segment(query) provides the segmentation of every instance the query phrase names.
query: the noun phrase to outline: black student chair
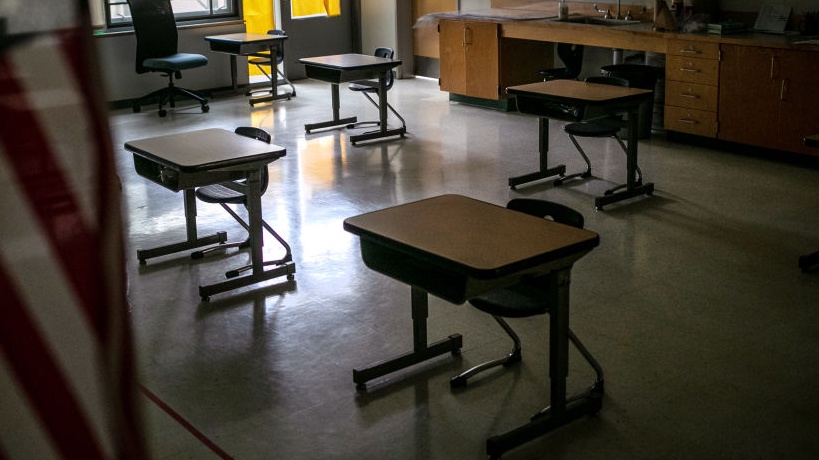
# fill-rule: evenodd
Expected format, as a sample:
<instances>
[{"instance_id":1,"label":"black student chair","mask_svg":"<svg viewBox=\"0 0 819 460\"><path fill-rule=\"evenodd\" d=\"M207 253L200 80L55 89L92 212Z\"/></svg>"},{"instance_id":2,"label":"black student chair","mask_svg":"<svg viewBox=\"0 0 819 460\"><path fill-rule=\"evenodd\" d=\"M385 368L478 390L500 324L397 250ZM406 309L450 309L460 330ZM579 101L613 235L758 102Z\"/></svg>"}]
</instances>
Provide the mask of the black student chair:
<instances>
[{"instance_id":1,"label":"black student chair","mask_svg":"<svg viewBox=\"0 0 819 460\"><path fill-rule=\"evenodd\" d=\"M278 67L285 59L284 48L283 43L276 47L275 58L275 64L272 63L270 53L255 53L248 59L248 63L254 65L272 82L273 77L279 79L290 86L291 91L286 94L288 101L290 97L296 97L296 90L293 84L287 78L284 74ZM268 35L286 35L285 31L276 29L268 31ZM261 91L251 91L246 95L250 95ZM271 90L264 90L268 92Z\"/></svg>"},{"instance_id":2,"label":"black student chair","mask_svg":"<svg viewBox=\"0 0 819 460\"><path fill-rule=\"evenodd\" d=\"M586 171L566 175L553 182L557 187L565 181L576 177L587 178L591 176L591 164L587 155L577 140L578 137L589 138L614 138L627 155L627 147L619 136L619 132L625 124L622 115L615 115L594 120L574 123L570 123L564 126L565 131L587 165ZM588 77L585 82L606 84L625 87L629 87L629 81L623 78L600 76L596 77ZM608 195L626 185L622 184L604 192ZM642 174L638 165L637 170L639 184L642 180Z\"/></svg>"},{"instance_id":3,"label":"black student chair","mask_svg":"<svg viewBox=\"0 0 819 460\"><path fill-rule=\"evenodd\" d=\"M465 386L469 378L481 372L501 365L508 366L521 361L521 345L520 338L503 318L521 318L544 314L548 314L550 309L548 283L544 276L526 280L516 285L495 290L468 301L472 306L491 315L513 341L513 348L506 356L478 365L451 378L450 384L453 388ZM534 199L513 199L507 203L507 208L534 216L551 219L559 223L580 228L584 226L584 218L582 214L566 206L552 202ZM596 376L593 389L601 393L604 391L603 371L600 365L573 332L569 330L569 339L595 371Z\"/></svg>"},{"instance_id":4,"label":"black student chair","mask_svg":"<svg viewBox=\"0 0 819 460\"><path fill-rule=\"evenodd\" d=\"M557 43L557 55L565 67L542 70L539 72L544 81L559 79L577 79L581 72L585 46L567 43Z\"/></svg>"},{"instance_id":5,"label":"black student chair","mask_svg":"<svg viewBox=\"0 0 819 460\"><path fill-rule=\"evenodd\" d=\"M139 74L151 72L157 72L168 78L168 85L133 102L133 112L140 112L142 104L159 98L158 115L163 118L168 112L162 107L167 103L171 108L175 108L175 97L180 96L194 99L200 103L202 112L208 112L209 108L206 97L196 92L176 86L173 80L181 78L181 71L207 65L208 59L203 55L178 52L178 35L173 11L169 0L128 0L136 37L136 72Z\"/></svg>"},{"instance_id":6,"label":"black student chair","mask_svg":"<svg viewBox=\"0 0 819 460\"><path fill-rule=\"evenodd\" d=\"M194 192L197 199L207 203L218 204L236 220L245 230L250 231L249 224L236 213L229 205L238 205L247 206L246 184L244 179L228 183L216 184L199 187ZM223 243L209 248L191 253L191 258L200 259L207 254L217 251L223 251L229 248L245 249L250 247L250 241L249 237L243 241ZM266 222L262 219L262 225L285 249L285 255L281 259L265 262L264 265L281 265L292 260L291 248L285 240ZM253 127L239 127L234 130L237 134L253 138L266 143L270 143L272 137L266 131ZM269 178L267 167L263 167L261 173L261 194L264 194L268 186ZM226 273L227 277L232 278L247 270L252 268L251 264Z\"/></svg>"},{"instance_id":7,"label":"black student chair","mask_svg":"<svg viewBox=\"0 0 819 460\"><path fill-rule=\"evenodd\" d=\"M371 96L371 94L378 94L379 82L376 80L363 80L352 82L348 87L351 91L360 92L377 108L379 108L378 104ZM381 58L393 59L394 51L390 48L380 47L375 50L374 55ZM349 129L370 126L380 126L380 121L364 121L350 124L345 127ZM395 72L391 69L386 71L386 88L388 91L392 88L395 78ZM406 129L406 124L404 118L387 102L387 108L401 121L403 129Z\"/></svg>"}]
</instances>

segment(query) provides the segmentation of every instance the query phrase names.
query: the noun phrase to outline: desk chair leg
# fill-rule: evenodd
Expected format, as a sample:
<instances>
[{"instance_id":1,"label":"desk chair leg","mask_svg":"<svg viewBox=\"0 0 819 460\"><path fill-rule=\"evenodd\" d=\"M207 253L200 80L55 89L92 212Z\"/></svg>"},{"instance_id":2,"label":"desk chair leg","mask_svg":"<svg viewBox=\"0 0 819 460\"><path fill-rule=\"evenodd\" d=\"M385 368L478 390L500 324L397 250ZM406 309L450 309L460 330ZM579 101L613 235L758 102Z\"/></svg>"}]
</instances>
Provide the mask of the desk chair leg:
<instances>
[{"instance_id":1,"label":"desk chair leg","mask_svg":"<svg viewBox=\"0 0 819 460\"><path fill-rule=\"evenodd\" d=\"M493 315L493 317L496 321L506 332L513 339L513 348L506 356L475 366L450 379L450 388L456 388L466 386L469 378L483 371L500 365L509 366L521 361L521 343L518 336L503 318Z\"/></svg>"},{"instance_id":2,"label":"desk chair leg","mask_svg":"<svg viewBox=\"0 0 819 460\"><path fill-rule=\"evenodd\" d=\"M603 195L610 195L619 190L628 187L628 182L618 185L612 188L605 191ZM615 138L624 152L628 155L628 150L625 144L619 136L620 135L614 135ZM642 184L642 173L640 167L636 166L637 179L635 183L638 186Z\"/></svg>"},{"instance_id":3,"label":"desk chair leg","mask_svg":"<svg viewBox=\"0 0 819 460\"><path fill-rule=\"evenodd\" d=\"M266 261L262 264L265 266L277 266L285 264L292 261L292 253L290 245L268 224L264 221L262 221L263 227L285 248L285 255L281 259ZM252 264L249 264L230 271L226 272L226 278L234 278L239 276L240 274L253 268ZM292 279L289 276L288 279Z\"/></svg>"},{"instance_id":4,"label":"desk chair leg","mask_svg":"<svg viewBox=\"0 0 819 460\"><path fill-rule=\"evenodd\" d=\"M249 238L239 242L223 242L215 246L198 251L196 251L190 254L191 258L195 260L200 259L211 253L222 251L232 248L246 249L250 247L250 242ZM232 209L224 203L219 203L221 207L235 219L246 231L250 231L249 225Z\"/></svg>"},{"instance_id":5,"label":"desk chair leg","mask_svg":"<svg viewBox=\"0 0 819 460\"><path fill-rule=\"evenodd\" d=\"M561 177L554 181L554 186L559 186L565 181L576 177L585 178L591 177L592 174L591 169L591 165L590 161L588 157L577 141L574 135L568 134L569 138L583 158L587 166L586 170L582 172L565 175Z\"/></svg>"},{"instance_id":6,"label":"desk chair leg","mask_svg":"<svg viewBox=\"0 0 819 460\"><path fill-rule=\"evenodd\" d=\"M378 121L366 121L364 122L358 122L349 124L345 127L349 129L371 126L379 127L381 123ZM406 129L406 124L404 118L387 102L387 108L401 121L403 129ZM372 105L378 109L380 108L377 102L368 94L364 91L363 95L369 100Z\"/></svg>"}]
</instances>

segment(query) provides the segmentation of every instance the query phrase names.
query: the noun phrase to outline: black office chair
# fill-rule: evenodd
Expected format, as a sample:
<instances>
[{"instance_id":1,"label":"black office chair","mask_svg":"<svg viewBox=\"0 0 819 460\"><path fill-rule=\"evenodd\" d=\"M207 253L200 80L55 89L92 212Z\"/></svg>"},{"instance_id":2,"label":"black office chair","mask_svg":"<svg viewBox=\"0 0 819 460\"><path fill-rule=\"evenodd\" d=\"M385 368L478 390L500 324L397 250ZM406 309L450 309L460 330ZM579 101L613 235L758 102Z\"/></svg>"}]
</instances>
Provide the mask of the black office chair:
<instances>
[{"instance_id":1,"label":"black office chair","mask_svg":"<svg viewBox=\"0 0 819 460\"><path fill-rule=\"evenodd\" d=\"M476 298L469 300L470 304L480 310L490 314L511 338L513 342L513 348L506 356L478 365L451 378L450 384L453 388L465 386L469 378L481 372L501 365L508 366L521 361L521 347L520 338L503 318L520 318L546 314L550 311L548 282L543 276L526 280L512 286L495 290ZM552 202L534 199L513 199L507 203L507 208L534 216L551 219L560 223L580 228L584 226L584 218L582 214L566 206ZM602 394L604 390L603 369L573 332L569 330L569 339L595 371L596 377L592 389Z\"/></svg>"},{"instance_id":2,"label":"black office chair","mask_svg":"<svg viewBox=\"0 0 819 460\"><path fill-rule=\"evenodd\" d=\"M581 72L585 46L567 43L557 43L557 53L559 58L563 63L565 67L542 70L539 72L544 81L560 79L577 79Z\"/></svg>"},{"instance_id":3,"label":"black office chair","mask_svg":"<svg viewBox=\"0 0 819 460\"><path fill-rule=\"evenodd\" d=\"M241 205L247 208L247 195L242 190L246 188L245 179L228 183L208 185L197 188L194 193L199 200L209 203L218 204L236 220L245 230L250 231L249 224L244 220L232 209L227 205ZM250 237L243 241L224 243L202 250L191 253L191 259L201 259L207 254L217 251L222 251L235 247L241 249L250 248ZM285 249L285 254L283 258L271 261L266 261L263 265L280 265L293 260L290 246L268 223L262 220L262 225ZM239 127L234 131L238 134L256 139L263 142L270 143L271 137L266 131L253 127ZM269 178L267 167L263 167L261 173L261 193L264 194L268 186ZM236 277L241 273L252 268L251 264L225 273L228 278Z\"/></svg>"},{"instance_id":4,"label":"black office chair","mask_svg":"<svg viewBox=\"0 0 819 460\"><path fill-rule=\"evenodd\" d=\"M577 140L578 137L593 138L603 138L614 137L626 155L628 149L618 134L624 125L623 115L614 115L586 122L569 123L563 128L587 165L586 171L566 175L554 181L554 185L558 186L567 180L577 177L586 178L591 177L591 162ZM625 87L629 87L629 80L617 77L596 76L598 77L587 77L586 82L606 84ZM625 187L624 183L604 192L608 195L621 188ZM637 184L642 182L642 173L638 165L637 170L638 177Z\"/></svg>"},{"instance_id":5,"label":"black office chair","mask_svg":"<svg viewBox=\"0 0 819 460\"><path fill-rule=\"evenodd\" d=\"M136 54L136 72L140 74L150 72L158 72L169 79L168 86L144 96L133 102L133 112L140 112L143 103L159 99L159 116L164 117L168 112L162 107L167 103L171 108L175 108L175 96L182 96L194 99L200 103L202 112L209 112L209 107L206 98L197 92L175 86L174 78L181 79L181 71L207 65L208 59L203 55L178 52L178 36L176 24L170 0L128 0L137 41Z\"/></svg>"},{"instance_id":6,"label":"black office chair","mask_svg":"<svg viewBox=\"0 0 819 460\"><path fill-rule=\"evenodd\" d=\"M278 67L284 60L284 44L276 47L275 64L275 73L271 63L270 53L255 53L248 59L248 63L254 65L272 82L272 78L279 78L286 84L290 86L291 90L287 95L287 99L296 96L296 90L293 84L287 78L284 74ZM268 31L268 35L286 35L285 31L276 29ZM263 91L249 91L247 94L249 96ZM270 73L265 69L270 68ZM270 90L264 90L264 92L270 92Z\"/></svg>"},{"instance_id":7,"label":"black office chair","mask_svg":"<svg viewBox=\"0 0 819 460\"><path fill-rule=\"evenodd\" d=\"M351 91L360 92L377 108L380 109L379 105L369 94L378 94L379 82L375 80L362 80L353 82L348 87ZM380 47L375 50L374 55L378 57L393 59L394 51L390 48ZM363 121L349 124L345 127L349 129L370 126L380 126L380 121ZM395 72L391 69L386 71L386 89L389 91L393 86L395 78ZM401 121L403 129L406 129L406 124L404 118L387 102L387 108Z\"/></svg>"}]
</instances>

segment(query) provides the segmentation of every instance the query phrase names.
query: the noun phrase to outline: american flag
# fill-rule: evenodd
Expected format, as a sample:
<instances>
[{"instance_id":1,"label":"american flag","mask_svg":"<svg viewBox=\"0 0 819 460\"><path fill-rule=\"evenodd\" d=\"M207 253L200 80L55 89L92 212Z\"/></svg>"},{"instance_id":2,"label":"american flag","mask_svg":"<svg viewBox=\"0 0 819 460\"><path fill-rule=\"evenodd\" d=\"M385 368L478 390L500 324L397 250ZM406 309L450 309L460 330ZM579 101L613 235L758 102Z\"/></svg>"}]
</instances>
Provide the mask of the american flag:
<instances>
[{"instance_id":1,"label":"american flag","mask_svg":"<svg viewBox=\"0 0 819 460\"><path fill-rule=\"evenodd\" d=\"M119 190L86 0L39 0L35 2L3 2L0 11L5 30L0 33L0 459L147 459L137 411L133 358L126 294Z\"/></svg>"}]
</instances>

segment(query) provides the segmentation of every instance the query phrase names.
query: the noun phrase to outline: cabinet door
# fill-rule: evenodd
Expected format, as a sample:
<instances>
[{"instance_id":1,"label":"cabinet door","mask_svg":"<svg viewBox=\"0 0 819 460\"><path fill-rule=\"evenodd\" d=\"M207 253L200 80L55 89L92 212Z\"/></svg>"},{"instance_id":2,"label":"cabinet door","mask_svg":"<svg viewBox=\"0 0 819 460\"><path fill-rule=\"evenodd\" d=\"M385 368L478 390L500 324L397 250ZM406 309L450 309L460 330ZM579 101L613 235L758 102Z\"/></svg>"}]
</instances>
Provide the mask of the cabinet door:
<instances>
[{"instance_id":1,"label":"cabinet door","mask_svg":"<svg viewBox=\"0 0 819 460\"><path fill-rule=\"evenodd\" d=\"M440 90L458 94L466 94L466 64L465 41L464 37L465 31L465 24L463 21L441 20L439 24L440 84Z\"/></svg>"},{"instance_id":2,"label":"cabinet door","mask_svg":"<svg viewBox=\"0 0 819 460\"><path fill-rule=\"evenodd\" d=\"M499 24L488 22L466 22L464 30L466 62L466 95L474 97L497 100L500 96L499 87Z\"/></svg>"},{"instance_id":3,"label":"cabinet door","mask_svg":"<svg viewBox=\"0 0 819 460\"><path fill-rule=\"evenodd\" d=\"M499 96L499 61L498 36L499 24L488 22L477 22L442 20L440 24L440 90L467 96L497 100Z\"/></svg>"},{"instance_id":4,"label":"cabinet door","mask_svg":"<svg viewBox=\"0 0 819 460\"><path fill-rule=\"evenodd\" d=\"M803 145L804 136L819 134L819 100L816 83L819 72L819 60L814 52L783 50L781 56L782 77L780 81L779 94L780 98L779 117L779 130L778 137L781 143L780 148L784 150L803 153L816 156L819 152L814 148L808 148Z\"/></svg>"},{"instance_id":5,"label":"cabinet door","mask_svg":"<svg viewBox=\"0 0 819 460\"><path fill-rule=\"evenodd\" d=\"M722 60L720 69L718 138L724 140L772 148L776 148L776 131L779 103L778 85L777 83L779 70L777 55L773 49L746 46L722 45Z\"/></svg>"}]
</instances>

